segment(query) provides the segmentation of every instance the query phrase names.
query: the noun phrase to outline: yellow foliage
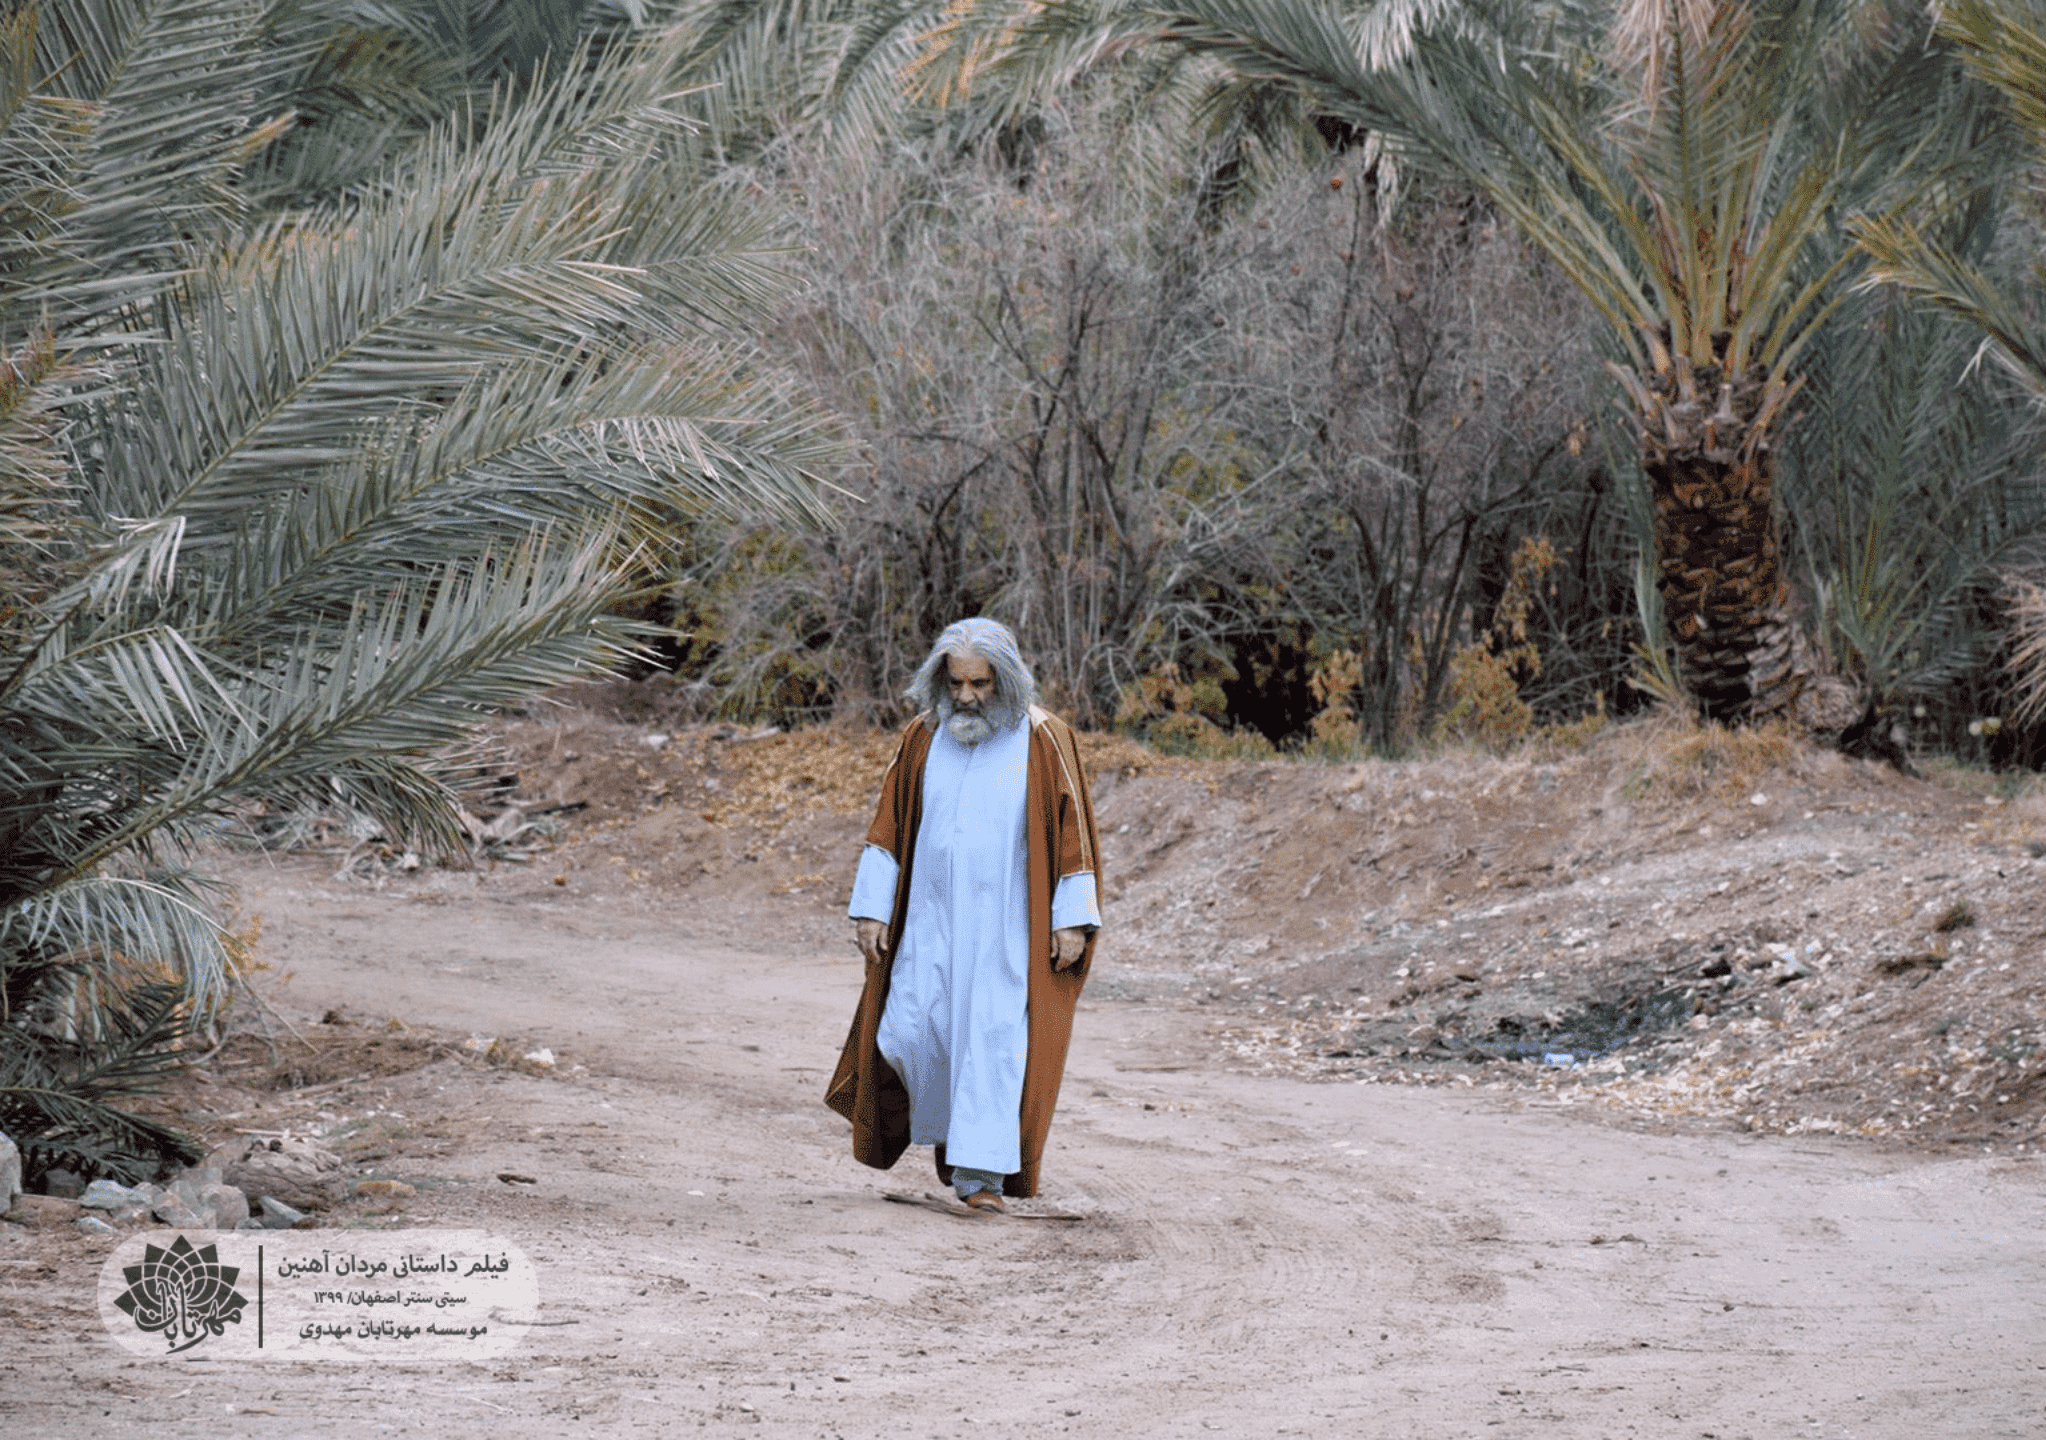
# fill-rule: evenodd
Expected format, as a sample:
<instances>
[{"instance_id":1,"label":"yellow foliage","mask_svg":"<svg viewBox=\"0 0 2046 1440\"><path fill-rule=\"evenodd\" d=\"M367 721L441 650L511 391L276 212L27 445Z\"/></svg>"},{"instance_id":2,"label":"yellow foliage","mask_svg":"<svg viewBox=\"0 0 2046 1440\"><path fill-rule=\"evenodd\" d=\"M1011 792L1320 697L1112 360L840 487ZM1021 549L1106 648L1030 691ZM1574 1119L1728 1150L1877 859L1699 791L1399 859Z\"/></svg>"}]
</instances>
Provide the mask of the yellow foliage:
<instances>
[{"instance_id":1,"label":"yellow foliage","mask_svg":"<svg viewBox=\"0 0 2046 1440\"><path fill-rule=\"evenodd\" d=\"M1446 704L1434 727L1435 739L1460 739L1493 751L1506 749L1528 738L1535 727L1533 710L1520 695L1520 677L1536 678L1542 671L1539 649L1528 636L1527 623L1543 578L1562 562L1547 536L1524 536L1511 558L1508 582L1495 610L1492 624L1451 655L1444 693Z\"/></svg>"},{"instance_id":2,"label":"yellow foliage","mask_svg":"<svg viewBox=\"0 0 2046 1440\"><path fill-rule=\"evenodd\" d=\"M1357 758L1362 748L1362 725L1349 701L1363 680L1363 657L1355 651L1340 649L1330 654L1325 662L1310 675L1310 691L1321 707L1311 722L1312 737L1307 748L1309 753L1325 759L1342 760Z\"/></svg>"},{"instance_id":3,"label":"yellow foliage","mask_svg":"<svg viewBox=\"0 0 2046 1440\"><path fill-rule=\"evenodd\" d=\"M1228 710L1220 676L1204 676L1193 680L1184 676L1176 663L1169 663L1125 686L1119 696L1114 722L1119 731L1139 736L1147 745L1164 753L1201 759L1268 758L1277 753L1267 740L1256 732L1231 729L1217 722Z\"/></svg>"},{"instance_id":4,"label":"yellow foliage","mask_svg":"<svg viewBox=\"0 0 2046 1440\"><path fill-rule=\"evenodd\" d=\"M1593 740L1609 724L1604 691L1595 691L1593 710L1575 720L1542 727L1539 734L1540 741L1561 750L1581 750L1587 748Z\"/></svg>"},{"instance_id":5,"label":"yellow foliage","mask_svg":"<svg viewBox=\"0 0 2046 1440\"><path fill-rule=\"evenodd\" d=\"M1218 677L1185 678L1177 662L1169 663L1123 687L1118 699L1115 723L1119 728L1140 727L1166 716L1198 716L1213 721L1226 714L1227 706Z\"/></svg>"},{"instance_id":6,"label":"yellow foliage","mask_svg":"<svg viewBox=\"0 0 2046 1440\"><path fill-rule=\"evenodd\" d=\"M1145 739L1149 746L1169 755L1177 755L1199 760L1248 759L1270 759L1276 756L1276 749L1258 731L1224 728L1199 715L1182 714L1168 716L1153 725Z\"/></svg>"},{"instance_id":7,"label":"yellow foliage","mask_svg":"<svg viewBox=\"0 0 2046 1440\"><path fill-rule=\"evenodd\" d=\"M223 927L221 938L231 973L238 979L246 979L256 972L269 969L269 963L255 958L262 928L262 916L251 915L235 928Z\"/></svg>"}]
</instances>

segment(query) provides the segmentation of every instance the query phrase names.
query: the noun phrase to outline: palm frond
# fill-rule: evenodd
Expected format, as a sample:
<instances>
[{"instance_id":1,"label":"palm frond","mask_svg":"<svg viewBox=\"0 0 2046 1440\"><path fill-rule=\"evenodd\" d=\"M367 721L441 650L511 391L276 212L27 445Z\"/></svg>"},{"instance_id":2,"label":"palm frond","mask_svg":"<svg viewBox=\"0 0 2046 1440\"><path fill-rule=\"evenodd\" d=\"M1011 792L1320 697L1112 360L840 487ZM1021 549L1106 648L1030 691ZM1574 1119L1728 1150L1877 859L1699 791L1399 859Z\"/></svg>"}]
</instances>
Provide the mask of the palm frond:
<instances>
[{"instance_id":1,"label":"palm frond","mask_svg":"<svg viewBox=\"0 0 2046 1440\"><path fill-rule=\"evenodd\" d=\"M182 513L200 550L220 543L251 507L275 496L275 475L348 461L365 418L422 403L451 403L501 368L531 374L528 356L551 354L565 379L573 362L597 374L646 361L648 336L678 347L659 357L669 367L703 346L704 333L757 313L778 272L762 221L730 194L680 180L659 155L628 156L622 167L532 178L557 108L548 100L508 117L508 134L468 151L449 138L431 149L394 197L329 228L274 226L186 283L160 335L143 356L144 381L105 401L99 506L108 519ZM813 482L764 473L757 488L772 504L814 517ZM766 419L785 407L738 405L728 412L733 420ZM733 373L713 344L702 379Z\"/></svg>"},{"instance_id":2,"label":"palm frond","mask_svg":"<svg viewBox=\"0 0 2046 1440\"><path fill-rule=\"evenodd\" d=\"M2038 398L2046 401L2046 338L2027 309L1976 265L1924 234L1908 220L1858 216L1851 223L1854 236L1873 259L1865 282L1870 286L1892 285L1971 324L1983 333L1982 349Z\"/></svg>"},{"instance_id":3,"label":"palm frond","mask_svg":"<svg viewBox=\"0 0 2046 1440\"><path fill-rule=\"evenodd\" d=\"M264 7L259 0L46 0L20 13L34 19L33 93L14 109L0 153L40 150L44 223L16 239L6 280L14 304L48 307L61 317L64 334L88 332L112 322L140 298L137 278L178 264L189 236L209 230L240 212L233 179L242 160L281 133L286 116L249 112L249 98L267 94L266 80L277 58L263 46Z\"/></svg>"},{"instance_id":4,"label":"palm frond","mask_svg":"<svg viewBox=\"0 0 2046 1440\"><path fill-rule=\"evenodd\" d=\"M1416 35L1431 28L1461 29L1479 23L1469 7L1442 0L1392 0L1367 6L1311 7L1267 4L1262 0L1201 0L1185 5L1123 0L1055 0L1047 4L986 0L950 6L928 23L908 78L924 96L940 104L999 103L1012 112L1022 103L1061 91L1106 68L1125 64L1155 42L1179 43L1197 36L1239 78L1355 90L1358 78L1398 65L1410 56Z\"/></svg>"},{"instance_id":5,"label":"palm frond","mask_svg":"<svg viewBox=\"0 0 2046 1440\"><path fill-rule=\"evenodd\" d=\"M2016 639L2007 667L2016 679L2019 699L2016 718L2032 722L2046 715L2046 587L2033 582L2019 582L2011 587L2009 603Z\"/></svg>"},{"instance_id":6,"label":"palm frond","mask_svg":"<svg viewBox=\"0 0 2046 1440\"><path fill-rule=\"evenodd\" d=\"M115 972L150 963L188 983L179 1005L212 1007L227 981L223 949L190 883L156 866L238 801L348 805L409 841L453 846L461 832L438 754L493 709L620 662L644 631L605 613L634 559L707 510L814 523L829 450L823 424L780 383L751 334L784 284L774 231L754 197L709 176L674 68L680 36L639 37L608 22L586 47L570 45L582 7L494 0L451 6L354 4L308 19L308 6L166 0L49 0L35 29L13 16L0 24L0 206L26 229L0 240L0 466L0 568L47 558L46 578L0 624L0 982L24 997L69 968L87 1020L69 1079L102 1087L145 1075L149 1046L120 1029ZM268 100L301 85L338 22L384 33L431 12L457 24L468 70L506 82L495 95L459 92L424 130L425 107L368 117L400 142L316 205L259 218L246 208L282 171L243 185L239 167L270 135ZM57 1141L110 1155L141 1133L41 1099ZM544 52L570 81L523 86ZM135 1035L162 1028L138 1010Z\"/></svg>"},{"instance_id":7,"label":"palm frond","mask_svg":"<svg viewBox=\"0 0 2046 1440\"><path fill-rule=\"evenodd\" d=\"M21 1145L27 1177L38 1180L46 1170L60 1165L89 1176L105 1175L133 1184L156 1174L164 1164L191 1164L204 1152L194 1136L125 1108L123 1104L159 1090L181 1062L179 1044L189 1032L189 1013L182 988L174 984L146 983L132 987L98 1010L110 1031L86 1048L32 1022L49 1017L17 1016L0 1023L0 1127ZM62 977L52 976L51 991Z\"/></svg>"},{"instance_id":8,"label":"palm frond","mask_svg":"<svg viewBox=\"0 0 2046 1440\"><path fill-rule=\"evenodd\" d=\"M330 779L375 756L362 782L369 794L390 793L391 763L423 755L460 737L485 711L614 664L630 642L632 626L601 614L613 585L601 538L578 550L539 541L520 550L448 561L357 599L347 614L325 622L270 620L257 646L242 645L215 659L205 691L194 686L195 721L154 746L129 748L123 798L104 818L87 815L61 863L41 880L45 888L79 878L156 832L189 824L236 798L268 798L295 805L327 796ZM147 677L106 676L106 646L50 665L23 685L13 704L21 715L65 714L81 689L130 685L146 691ZM443 842L453 838L452 803L443 795L432 801L423 822ZM403 827L387 809L378 817ZM404 793L432 796L416 784Z\"/></svg>"},{"instance_id":9,"label":"palm frond","mask_svg":"<svg viewBox=\"0 0 2046 1440\"><path fill-rule=\"evenodd\" d=\"M59 553L66 522L75 511L60 439L60 400L70 376L58 357L54 338L45 327L16 340L12 348L0 342L0 655L32 628L34 613L50 593L61 588L69 576Z\"/></svg>"},{"instance_id":10,"label":"palm frond","mask_svg":"<svg viewBox=\"0 0 2046 1440\"><path fill-rule=\"evenodd\" d=\"M813 119L824 96L852 75L881 77L881 92L868 116L875 135L892 131L900 117L900 93L887 62L868 63L858 36L884 33L903 16L919 13L897 4L853 5L834 0L709 0L675 7L659 20L666 33L682 41L671 73L680 82L699 88L704 102L696 108L715 145L726 155L744 154L787 126Z\"/></svg>"},{"instance_id":11,"label":"palm frond","mask_svg":"<svg viewBox=\"0 0 2046 1440\"><path fill-rule=\"evenodd\" d=\"M160 867L140 874L100 873L41 890L0 910L0 953L11 957L5 972L6 990L0 1020L32 1005L34 993L52 972L66 971L80 984L102 990L132 984L140 956L165 965L196 1014L209 1014L226 1000L233 978L219 928L209 912L208 883L187 870ZM79 1017L72 1025L88 1031L101 1020L96 1010Z\"/></svg>"},{"instance_id":12,"label":"palm frond","mask_svg":"<svg viewBox=\"0 0 2046 1440\"><path fill-rule=\"evenodd\" d=\"M1978 99L1957 90L1951 69L1913 26L1913 6L1692 6L1687 24L1652 26L1633 42L1598 44L1589 21L1602 7L1495 7L1481 13L1500 28L1482 29L1476 13L1413 7L1376 47L1360 42L1350 11L1314 0L1185 0L1148 11L1159 21L1146 40L1213 57L1242 79L1296 89L1410 157L1445 169L1488 196L1577 282L1630 348L1642 326L1672 325L1674 346L1697 364L1712 359L1713 336L1731 331L1740 367L1755 359L1779 372L1837 304L1838 281L1853 270L1829 217L1876 195L1886 207L1925 203L1982 157Z\"/></svg>"},{"instance_id":13,"label":"palm frond","mask_svg":"<svg viewBox=\"0 0 2046 1440\"><path fill-rule=\"evenodd\" d=\"M1939 232L1939 211L1927 222L1900 207L1851 217L1849 231L1872 259L1865 285L1891 285L1964 321L1983 333L1983 348L2035 396L2046 400L2046 336L2023 304ZM2046 7L2033 0L2007 7L1968 0L1943 11L1940 31L1953 41L1969 71L1993 88L2034 157L2046 153Z\"/></svg>"},{"instance_id":14,"label":"palm frond","mask_svg":"<svg viewBox=\"0 0 2046 1440\"><path fill-rule=\"evenodd\" d=\"M2046 522L2046 492L2036 478L2037 425L1997 374L1971 371L1973 340L1965 326L1933 310L1909 305L1894 291L1864 287L1845 304L1842 320L1807 355L1812 397L1803 421L1785 441L1783 499L1811 577L1822 642L1879 706L1937 702L1961 677L1980 671L1996 638L1983 621L2010 549ZM1973 233L1957 233L1956 244L1981 255L1994 237L1987 212Z\"/></svg>"},{"instance_id":15,"label":"palm frond","mask_svg":"<svg viewBox=\"0 0 2046 1440\"><path fill-rule=\"evenodd\" d=\"M1965 63L1977 77L1996 88L2021 131L2037 146L2046 143L2046 4L2033 0L1960 0L1940 8L1940 30L1958 46Z\"/></svg>"}]
</instances>

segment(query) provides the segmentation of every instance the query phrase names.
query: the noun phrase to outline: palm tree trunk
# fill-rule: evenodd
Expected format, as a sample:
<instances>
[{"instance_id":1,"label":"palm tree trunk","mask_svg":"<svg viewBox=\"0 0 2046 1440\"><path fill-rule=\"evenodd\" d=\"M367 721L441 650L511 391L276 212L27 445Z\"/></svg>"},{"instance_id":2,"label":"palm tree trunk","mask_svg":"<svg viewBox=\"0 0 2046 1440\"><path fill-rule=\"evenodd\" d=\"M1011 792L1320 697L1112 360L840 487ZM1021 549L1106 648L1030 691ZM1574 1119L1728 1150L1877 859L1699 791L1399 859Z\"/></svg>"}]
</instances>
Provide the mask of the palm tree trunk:
<instances>
[{"instance_id":1,"label":"palm tree trunk","mask_svg":"<svg viewBox=\"0 0 2046 1440\"><path fill-rule=\"evenodd\" d=\"M1796 387L1755 368L1727 379L1716 364L1696 368L1657 345L1652 377L1623 377L1640 416L1643 466L1651 485L1661 595L1685 684L1707 719L1741 724L1781 715L1822 724L1838 706L1830 702L1811 714L1811 700L1834 700L1835 682L1823 682L1796 618L1790 585L1784 575L1773 497L1774 469L1768 427Z\"/></svg>"}]
</instances>

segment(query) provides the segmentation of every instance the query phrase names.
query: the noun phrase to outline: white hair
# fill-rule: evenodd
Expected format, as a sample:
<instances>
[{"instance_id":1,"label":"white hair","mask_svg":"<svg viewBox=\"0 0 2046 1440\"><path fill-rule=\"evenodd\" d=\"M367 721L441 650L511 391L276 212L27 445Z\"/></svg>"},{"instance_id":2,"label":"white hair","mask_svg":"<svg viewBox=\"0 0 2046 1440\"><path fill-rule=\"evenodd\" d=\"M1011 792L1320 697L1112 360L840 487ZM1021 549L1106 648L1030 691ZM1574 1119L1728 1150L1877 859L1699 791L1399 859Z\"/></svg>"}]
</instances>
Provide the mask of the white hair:
<instances>
[{"instance_id":1,"label":"white hair","mask_svg":"<svg viewBox=\"0 0 2046 1440\"><path fill-rule=\"evenodd\" d=\"M986 704L986 717L995 730L1006 730L1018 722L1038 699L1037 684L1018 647L1013 633L1000 623L980 616L955 622L942 632L912 680L905 695L920 711L929 711L940 726L951 720L954 711L946 662L951 655L973 656L986 661L994 675L994 688Z\"/></svg>"}]
</instances>

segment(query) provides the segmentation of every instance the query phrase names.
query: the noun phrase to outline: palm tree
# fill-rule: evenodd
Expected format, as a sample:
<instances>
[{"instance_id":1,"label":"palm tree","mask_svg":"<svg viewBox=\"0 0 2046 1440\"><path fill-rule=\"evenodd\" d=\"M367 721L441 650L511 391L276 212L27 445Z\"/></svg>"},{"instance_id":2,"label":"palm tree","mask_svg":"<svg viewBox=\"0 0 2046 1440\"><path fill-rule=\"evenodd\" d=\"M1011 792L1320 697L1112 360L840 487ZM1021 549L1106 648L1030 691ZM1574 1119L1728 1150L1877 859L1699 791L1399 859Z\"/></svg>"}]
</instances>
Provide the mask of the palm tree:
<instances>
[{"instance_id":1,"label":"palm tree","mask_svg":"<svg viewBox=\"0 0 2046 1440\"><path fill-rule=\"evenodd\" d=\"M606 614L628 565L704 509L817 518L822 435L743 337L780 283L767 223L705 173L668 91L674 43L623 44L576 59L581 79L451 119L390 156L359 196L269 217L254 213L236 178L290 123L275 103L276 37L259 5L168 6L149 0L46 0L0 22L0 416L0 1029L0 1121L35 1159L134 1173L167 1141L108 1103L123 1084L152 1074L180 1005L204 1011L229 982L228 957L196 876L178 862L205 826L237 804L346 805L427 846L461 833L439 754L493 708L612 663L634 643L634 628Z\"/></svg>"},{"instance_id":2,"label":"palm tree","mask_svg":"<svg viewBox=\"0 0 2046 1440\"><path fill-rule=\"evenodd\" d=\"M642 0L272 0L263 22L267 91L287 104L293 124L277 141L251 156L238 177L240 189L263 204L302 203L374 183L391 154L466 112L472 121L489 111L493 94L523 95L552 84L570 83L571 68L643 36L647 10Z\"/></svg>"},{"instance_id":3,"label":"palm tree","mask_svg":"<svg viewBox=\"0 0 2046 1440\"><path fill-rule=\"evenodd\" d=\"M1135 46L1163 46L1216 61L1237 78L1291 91L1412 163L1437 167L1483 194L1582 290L1602 319L1652 497L1657 587L1688 691L1705 716L1735 722L1787 714L1836 733L1858 715L1862 698L1822 670L1793 596L1783 554L1774 451L1795 418L1801 358L1858 276L1863 258L1841 228L1850 212L1897 213L1916 204L1944 216L1989 182L1994 129L1981 122L1981 98L1927 34L1923 6L1902 0L1684 0L1443 7L1416 1L1356 9L1319 0L1170 0L1164 4L973 6L971 75L985 88L1007 72L1041 84Z\"/></svg>"},{"instance_id":4,"label":"palm tree","mask_svg":"<svg viewBox=\"0 0 2046 1440\"><path fill-rule=\"evenodd\" d=\"M2037 398L2046 402L2046 331L2016 298L2004 293L1984 269L1908 214L1855 217L1850 227L1873 257L1866 283L1892 284L1965 320L1983 334L1992 354ZM1938 26L1970 72L1995 89L2037 160L2046 159L2046 4L2025 0L1993 4L1980 0L1961 0L1942 9Z\"/></svg>"},{"instance_id":5,"label":"palm tree","mask_svg":"<svg viewBox=\"0 0 2046 1440\"><path fill-rule=\"evenodd\" d=\"M1911 216L1860 217L1854 233L1873 256L1867 283L1892 285L1955 316L1981 334L1984 347L2036 402L2046 402L2046 335L2033 306L2002 288L1982 265ZM1995 89L2036 161L2046 158L2046 5L2034 0L1990 4L1982 0L1960 0L1941 12L1940 29L1972 73ZM2046 711L2046 590L2035 579L2019 579L2012 605L2019 633L2013 661L2025 699L2022 712L2033 719ZM2028 572L2036 578L2037 560Z\"/></svg>"}]
</instances>

